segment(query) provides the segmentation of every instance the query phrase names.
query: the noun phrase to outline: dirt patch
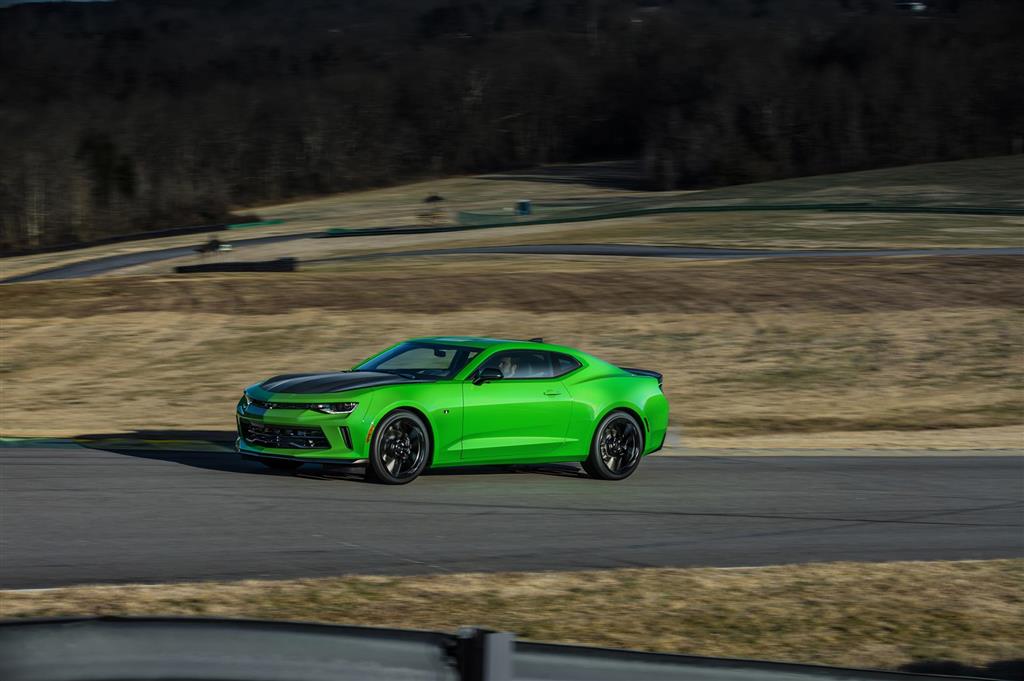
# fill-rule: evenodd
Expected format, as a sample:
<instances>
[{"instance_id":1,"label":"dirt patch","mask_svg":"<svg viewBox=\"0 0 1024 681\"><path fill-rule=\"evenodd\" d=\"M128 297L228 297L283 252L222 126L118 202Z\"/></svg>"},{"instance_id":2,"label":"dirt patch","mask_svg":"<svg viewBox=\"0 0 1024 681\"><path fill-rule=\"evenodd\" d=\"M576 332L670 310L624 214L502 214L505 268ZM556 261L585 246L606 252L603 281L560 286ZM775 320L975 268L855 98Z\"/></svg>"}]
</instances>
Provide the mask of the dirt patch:
<instances>
[{"instance_id":1,"label":"dirt patch","mask_svg":"<svg viewBox=\"0 0 1024 681\"><path fill-rule=\"evenodd\" d=\"M736 569L635 569L537 573L461 574L414 577L358 576L319 579L168 584L148 586L77 587L35 592L0 592L0 615L9 618L69 615L183 615L267 618L448 630L467 623L516 632L524 638L704 655L756 658L860 667L896 668L919 660L949 660L975 665L1022 658L1024 646L1016 632L1024 615L1024 560L997 560L969 562L836 563Z\"/></svg>"}]
</instances>

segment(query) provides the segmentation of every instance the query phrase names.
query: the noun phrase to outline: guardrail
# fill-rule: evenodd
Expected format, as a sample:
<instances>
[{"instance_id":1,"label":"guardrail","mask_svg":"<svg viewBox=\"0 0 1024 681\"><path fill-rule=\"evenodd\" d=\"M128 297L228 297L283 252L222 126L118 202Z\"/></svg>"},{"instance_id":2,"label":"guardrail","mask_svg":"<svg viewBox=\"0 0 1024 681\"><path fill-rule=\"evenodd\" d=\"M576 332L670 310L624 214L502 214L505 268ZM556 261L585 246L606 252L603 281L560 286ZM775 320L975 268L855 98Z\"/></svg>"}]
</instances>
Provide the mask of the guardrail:
<instances>
[{"instance_id":1,"label":"guardrail","mask_svg":"<svg viewBox=\"0 0 1024 681\"><path fill-rule=\"evenodd\" d=\"M93 681L116 679L165 679L217 681L378 681L400 680L469 681L799 681L819 679L843 679L849 681L893 681L913 679L949 679L953 677L666 654L516 641L511 633L465 628L453 635L437 632L265 621L176 618L75 618L0 622L0 677L8 681Z\"/></svg>"},{"instance_id":2,"label":"guardrail","mask_svg":"<svg viewBox=\"0 0 1024 681\"><path fill-rule=\"evenodd\" d=\"M249 229L259 227L279 225L285 223L285 219L270 219L266 220L261 220L230 224L226 226L230 230Z\"/></svg>"}]
</instances>

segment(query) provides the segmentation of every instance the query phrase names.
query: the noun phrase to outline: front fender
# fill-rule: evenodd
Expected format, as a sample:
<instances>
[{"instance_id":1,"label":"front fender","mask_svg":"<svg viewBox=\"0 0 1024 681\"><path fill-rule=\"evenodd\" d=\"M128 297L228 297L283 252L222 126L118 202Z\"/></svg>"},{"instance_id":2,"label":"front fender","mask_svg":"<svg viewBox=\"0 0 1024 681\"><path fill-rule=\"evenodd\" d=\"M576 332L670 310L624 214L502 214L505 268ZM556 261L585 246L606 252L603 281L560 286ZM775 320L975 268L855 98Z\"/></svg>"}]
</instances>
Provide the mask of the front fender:
<instances>
[{"instance_id":1,"label":"front fender","mask_svg":"<svg viewBox=\"0 0 1024 681\"><path fill-rule=\"evenodd\" d=\"M396 386L375 390L365 423L360 424L360 434L364 451L369 454L370 441L377 426L385 416L398 409L408 409L418 414L426 423L429 429L433 448L432 465L451 465L461 461L462 421L463 412L462 387L459 383L438 382L430 384Z\"/></svg>"}]
</instances>

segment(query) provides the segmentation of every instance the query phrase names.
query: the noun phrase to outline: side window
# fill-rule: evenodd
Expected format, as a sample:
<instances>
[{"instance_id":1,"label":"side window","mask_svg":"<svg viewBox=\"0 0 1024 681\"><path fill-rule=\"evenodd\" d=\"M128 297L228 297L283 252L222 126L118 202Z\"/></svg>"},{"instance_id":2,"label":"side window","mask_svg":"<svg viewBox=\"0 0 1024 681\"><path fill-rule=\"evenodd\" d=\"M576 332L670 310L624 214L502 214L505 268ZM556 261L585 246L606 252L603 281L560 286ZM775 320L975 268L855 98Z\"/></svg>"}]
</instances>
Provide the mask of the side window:
<instances>
[{"instance_id":1,"label":"side window","mask_svg":"<svg viewBox=\"0 0 1024 681\"><path fill-rule=\"evenodd\" d=\"M551 354L543 351L521 350L510 350L497 353L485 361L481 368L499 368L506 379L540 379L553 377Z\"/></svg>"},{"instance_id":2,"label":"side window","mask_svg":"<svg viewBox=\"0 0 1024 681\"><path fill-rule=\"evenodd\" d=\"M566 374L581 366L580 362L568 355L543 351L521 350L510 350L497 353L486 360L479 368L499 368L506 379L541 379L558 377Z\"/></svg>"},{"instance_id":3,"label":"side window","mask_svg":"<svg viewBox=\"0 0 1024 681\"><path fill-rule=\"evenodd\" d=\"M553 376L558 377L562 376L572 371L581 366L580 362L570 356L558 353L552 353Z\"/></svg>"}]
</instances>

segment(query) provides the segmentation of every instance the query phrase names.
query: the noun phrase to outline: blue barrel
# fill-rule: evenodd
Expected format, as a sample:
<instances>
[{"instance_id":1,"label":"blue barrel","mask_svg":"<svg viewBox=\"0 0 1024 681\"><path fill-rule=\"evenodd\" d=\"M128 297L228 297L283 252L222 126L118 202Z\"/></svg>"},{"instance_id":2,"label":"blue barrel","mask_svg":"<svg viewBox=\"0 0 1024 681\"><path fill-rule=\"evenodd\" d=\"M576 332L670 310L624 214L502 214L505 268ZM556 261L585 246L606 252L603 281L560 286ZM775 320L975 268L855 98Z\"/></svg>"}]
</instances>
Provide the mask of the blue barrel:
<instances>
[{"instance_id":1,"label":"blue barrel","mask_svg":"<svg viewBox=\"0 0 1024 681\"><path fill-rule=\"evenodd\" d=\"M532 205L530 200L518 200L515 205L515 214L518 216L524 216L532 214Z\"/></svg>"}]
</instances>

